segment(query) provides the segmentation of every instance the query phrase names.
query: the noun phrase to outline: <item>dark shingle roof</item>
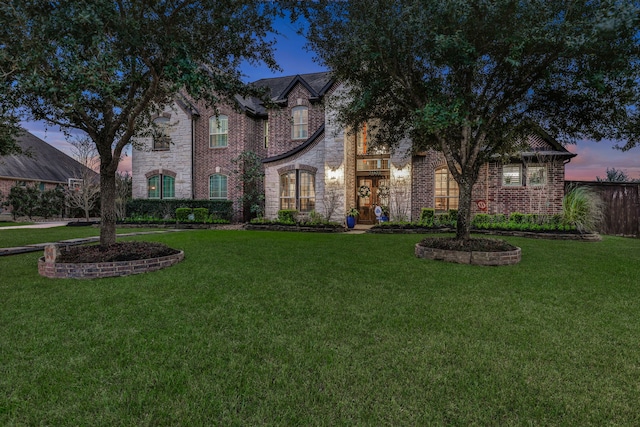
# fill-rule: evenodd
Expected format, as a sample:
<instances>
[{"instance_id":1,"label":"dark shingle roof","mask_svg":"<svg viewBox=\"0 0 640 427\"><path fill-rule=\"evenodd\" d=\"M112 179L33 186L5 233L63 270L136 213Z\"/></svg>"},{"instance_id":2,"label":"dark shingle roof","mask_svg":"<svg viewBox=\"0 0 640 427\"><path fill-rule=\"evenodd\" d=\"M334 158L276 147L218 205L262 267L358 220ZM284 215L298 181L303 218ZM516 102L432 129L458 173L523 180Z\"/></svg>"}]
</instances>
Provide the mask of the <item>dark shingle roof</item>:
<instances>
[{"instance_id":1,"label":"dark shingle roof","mask_svg":"<svg viewBox=\"0 0 640 427\"><path fill-rule=\"evenodd\" d=\"M294 87L298 83L304 86L310 93L312 98L318 98L322 97L335 81L331 71L322 72L280 77L261 79L254 82L251 84L261 87L267 88L269 96L273 102L277 102L285 100L290 92ZM258 114L266 114L266 111L260 100L256 98L244 98L237 95L236 99L244 108Z\"/></svg>"},{"instance_id":2,"label":"dark shingle roof","mask_svg":"<svg viewBox=\"0 0 640 427\"><path fill-rule=\"evenodd\" d=\"M81 171L86 167L75 160L34 135L24 131L24 133L17 138L17 143L23 151L31 153L30 156L24 154L3 156L0 157L0 177L21 180L30 180L68 184L68 178L81 178Z\"/></svg>"}]
</instances>

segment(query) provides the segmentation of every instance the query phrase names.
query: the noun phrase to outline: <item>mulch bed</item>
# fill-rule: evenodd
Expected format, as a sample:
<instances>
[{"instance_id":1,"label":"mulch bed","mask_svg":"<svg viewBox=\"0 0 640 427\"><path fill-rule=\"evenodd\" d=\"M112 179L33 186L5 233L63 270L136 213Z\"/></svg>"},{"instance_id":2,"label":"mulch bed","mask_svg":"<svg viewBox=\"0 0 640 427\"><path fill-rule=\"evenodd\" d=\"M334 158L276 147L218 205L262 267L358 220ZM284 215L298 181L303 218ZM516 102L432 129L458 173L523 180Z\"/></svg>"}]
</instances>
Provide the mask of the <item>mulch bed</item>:
<instances>
[{"instance_id":1,"label":"mulch bed","mask_svg":"<svg viewBox=\"0 0 640 427\"><path fill-rule=\"evenodd\" d=\"M94 263L124 261L130 261L162 257L180 252L161 243L136 241L129 241L127 242L118 242L103 249L100 245L80 246L74 247L61 251L55 262L60 263Z\"/></svg>"},{"instance_id":2,"label":"mulch bed","mask_svg":"<svg viewBox=\"0 0 640 427\"><path fill-rule=\"evenodd\" d=\"M473 252L497 252L512 251L517 249L516 247L502 240L494 239L472 238L467 240L444 237L437 237L433 238L424 238L419 244L422 246L437 249L456 251Z\"/></svg>"}]
</instances>

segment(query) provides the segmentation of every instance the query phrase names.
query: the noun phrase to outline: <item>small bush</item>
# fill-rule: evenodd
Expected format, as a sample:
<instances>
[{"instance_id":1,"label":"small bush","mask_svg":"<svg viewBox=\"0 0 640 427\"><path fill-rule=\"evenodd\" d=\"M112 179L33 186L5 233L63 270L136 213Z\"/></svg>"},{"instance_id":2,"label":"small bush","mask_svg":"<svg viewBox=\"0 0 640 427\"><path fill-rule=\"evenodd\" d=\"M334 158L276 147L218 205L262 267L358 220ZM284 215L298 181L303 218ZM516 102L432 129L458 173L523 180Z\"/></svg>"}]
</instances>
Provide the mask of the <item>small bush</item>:
<instances>
[{"instance_id":1,"label":"small bush","mask_svg":"<svg viewBox=\"0 0 640 427\"><path fill-rule=\"evenodd\" d=\"M208 209L204 208L195 208L193 209L194 221L199 222L203 222L203 223L209 218Z\"/></svg>"},{"instance_id":2,"label":"small bush","mask_svg":"<svg viewBox=\"0 0 640 427\"><path fill-rule=\"evenodd\" d=\"M420 223L431 223L432 225L435 214L435 209L431 208L422 208L420 218Z\"/></svg>"},{"instance_id":3,"label":"small bush","mask_svg":"<svg viewBox=\"0 0 640 427\"><path fill-rule=\"evenodd\" d=\"M563 217L565 224L575 226L578 231L595 231L599 223L602 222L604 205L599 195L589 188L577 186L573 188L564 196L562 204L563 210Z\"/></svg>"},{"instance_id":4,"label":"small bush","mask_svg":"<svg viewBox=\"0 0 640 427\"><path fill-rule=\"evenodd\" d=\"M517 212L514 212L509 215L509 221L514 223L516 224L520 224L524 222L524 219L525 215L521 213Z\"/></svg>"},{"instance_id":5,"label":"small bush","mask_svg":"<svg viewBox=\"0 0 640 427\"><path fill-rule=\"evenodd\" d=\"M457 222L458 212L458 210L456 209L449 209L448 213L449 213L450 220L452 223Z\"/></svg>"},{"instance_id":6,"label":"small bush","mask_svg":"<svg viewBox=\"0 0 640 427\"><path fill-rule=\"evenodd\" d=\"M176 220L179 222L185 222L189 220L189 216L192 212L192 208L177 208L175 212Z\"/></svg>"},{"instance_id":7,"label":"small bush","mask_svg":"<svg viewBox=\"0 0 640 427\"><path fill-rule=\"evenodd\" d=\"M279 210L277 216L279 221L285 223L295 223L297 222L298 212L297 210Z\"/></svg>"},{"instance_id":8,"label":"small bush","mask_svg":"<svg viewBox=\"0 0 640 427\"><path fill-rule=\"evenodd\" d=\"M491 215L483 213L481 213L475 215L472 221L472 226L478 228L482 225L486 225L490 223L491 223Z\"/></svg>"}]
</instances>

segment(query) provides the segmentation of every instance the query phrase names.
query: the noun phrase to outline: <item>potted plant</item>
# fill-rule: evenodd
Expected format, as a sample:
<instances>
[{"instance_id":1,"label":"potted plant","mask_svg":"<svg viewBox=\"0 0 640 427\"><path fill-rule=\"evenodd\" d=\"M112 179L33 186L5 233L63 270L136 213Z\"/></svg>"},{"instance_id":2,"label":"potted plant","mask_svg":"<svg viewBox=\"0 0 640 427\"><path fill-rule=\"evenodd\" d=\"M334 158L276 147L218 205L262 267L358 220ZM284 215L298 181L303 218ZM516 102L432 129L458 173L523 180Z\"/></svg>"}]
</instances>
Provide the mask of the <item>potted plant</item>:
<instances>
[{"instance_id":1,"label":"potted plant","mask_svg":"<svg viewBox=\"0 0 640 427\"><path fill-rule=\"evenodd\" d=\"M351 229L355 227L356 221L356 217L358 216L359 212L356 208L352 207L347 212L347 217L346 219L347 223L347 227Z\"/></svg>"},{"instance_id":2,"label":"potted plant","mask_svg":"<svg viewBox=\"0 0 640 427\"><path fill-rule=\"evenodd\" d=\"M389 207L387 206L381 206L382 210L382 214L380 220L382 222L388 222L389 220Z\"/></svg>"}]
</instances>

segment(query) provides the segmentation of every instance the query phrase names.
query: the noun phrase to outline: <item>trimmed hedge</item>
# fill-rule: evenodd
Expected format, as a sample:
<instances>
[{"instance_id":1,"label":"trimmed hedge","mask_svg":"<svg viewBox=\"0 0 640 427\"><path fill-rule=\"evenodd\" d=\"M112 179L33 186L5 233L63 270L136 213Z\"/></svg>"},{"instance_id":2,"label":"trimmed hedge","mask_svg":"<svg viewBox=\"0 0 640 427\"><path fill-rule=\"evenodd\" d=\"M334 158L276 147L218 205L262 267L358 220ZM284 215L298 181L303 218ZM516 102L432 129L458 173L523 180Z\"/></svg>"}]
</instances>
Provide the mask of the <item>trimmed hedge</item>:
<instances>
[{"instance_id":1,"label":"trimmed hedge","mask_svg":"<svg viewBox=\"0 0 640 427\"><path fill-rule=\"evenodd\" d=\"M205 200L183 199L163 199L159 200L153 199L135 199L127 202L126 213L126 217L143 216L153 217L163 219L176 219L176 210L180 208L188 208L192 209L201 208L205 208L210 215L215 219L223 219L231 222L233 215L233 201L227 200Z\"/></svg>"}]
</instances>

